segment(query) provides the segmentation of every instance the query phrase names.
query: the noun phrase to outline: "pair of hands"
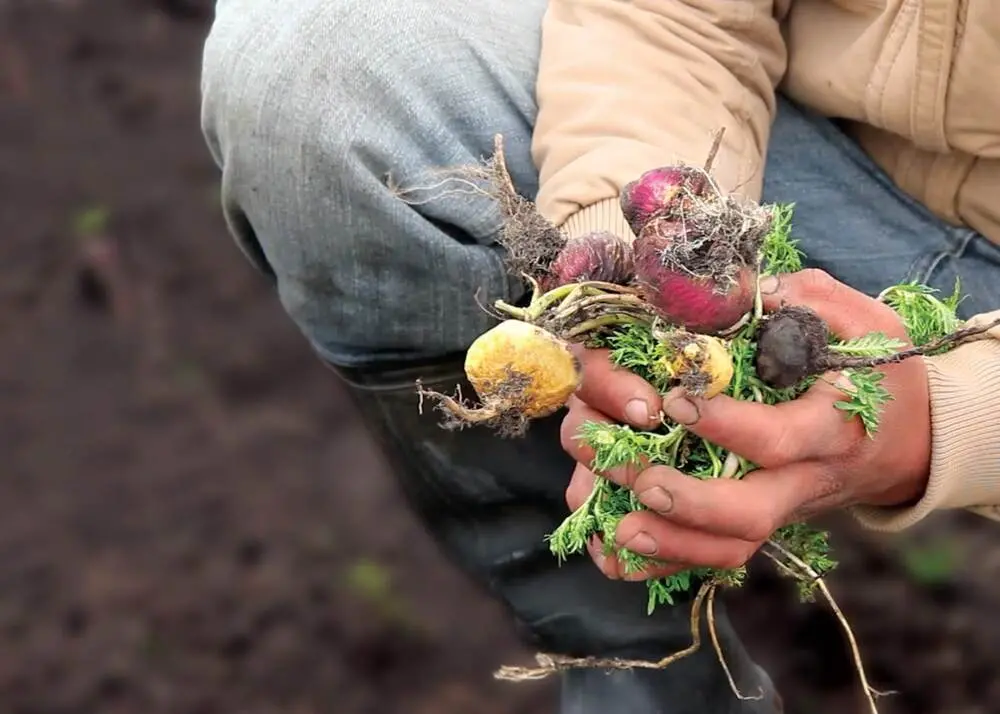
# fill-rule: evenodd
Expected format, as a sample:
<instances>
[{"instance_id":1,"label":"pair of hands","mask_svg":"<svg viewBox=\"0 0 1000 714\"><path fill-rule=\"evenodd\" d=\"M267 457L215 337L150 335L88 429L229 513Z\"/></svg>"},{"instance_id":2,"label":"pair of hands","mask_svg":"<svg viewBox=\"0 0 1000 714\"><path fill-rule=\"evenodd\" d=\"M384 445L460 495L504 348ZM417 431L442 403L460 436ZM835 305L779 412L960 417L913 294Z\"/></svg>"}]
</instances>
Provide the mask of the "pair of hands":
<instances>
[{"instance_id":1,"label":"pair of hands","mask_svg":"<svg viewBox=\"0 0 1000 714\"><path fill-rule=\"evenodd\" d=\"M708 400L689 397L678 389L662 397L644 379L612 365L605 350L580 350L584 382L569 404L561 432L562 447L578 462L565 496L570 509L578 509L591 491L595 478L589 467L594 454L574 436L585 421L626 423L638 428L649 428L658 423L661 411L696 434L760 466L741 480L724 479L701 481L664 466L621 468L601 475L631 489L649 510L630 514L618 525L615 545L664 563L643 572L630 574L628 580L661 577L694 567L734 568L744 564L779 527L831 509L852 505L895 506L918 501L926 487L930 463L931 425L926 367L920 358L886 367L883 384L894 398L885 406L876 438L868 438L858 418L847 420L844 412L833 407L843 394L822 379L798 400L773 406L735 400L723 395ZM833 333L846 340L874 331L909 342L898 316L887 306L839 282L820 270L807 270L769 280L762 287L766 312L787 304L807 305L825 319ZM588 551L605 576L622 579L625 570L614 556L605 557L600 542L592 542Z\"/></svg>"}]
</instances>

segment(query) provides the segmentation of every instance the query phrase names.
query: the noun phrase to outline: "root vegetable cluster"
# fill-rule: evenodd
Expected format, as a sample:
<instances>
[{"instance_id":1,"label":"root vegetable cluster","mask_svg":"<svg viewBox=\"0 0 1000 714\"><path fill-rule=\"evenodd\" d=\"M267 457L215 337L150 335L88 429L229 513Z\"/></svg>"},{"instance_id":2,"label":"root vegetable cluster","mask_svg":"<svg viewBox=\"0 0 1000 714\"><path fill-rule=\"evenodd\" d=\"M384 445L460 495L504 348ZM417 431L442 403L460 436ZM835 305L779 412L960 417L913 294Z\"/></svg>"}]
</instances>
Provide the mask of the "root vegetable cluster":
<instances>
[{"instance_id":1,"label":"root vegetable cluster","mask_svg":"<svg viewBox=\"0 0 1000 714\"><path fill-rule=\"evenodd\" d=\"M452 179L464 192L470 189L495 199L506 221L500 236L511 272L524 278L530 297L522 306L498 300L492 305L499 323L470 346L464 367L480 404L418 387L422 400L436 401L446 429L477 425L496 429L499 437L517 437L537 418L556 413L579 386L581 374L570 343L608 348L614 363L641 376L663 393L677 386L708 399L719 395L771 404L795 399L816 381L836 372L847 379L829 380L842 391L844 418L859 418L870 436L877 432L881 409L892 396L882 387L880 365L948 349L986 330L964 328L956 313L960 292L944 298L925 286L912 283L890 286L878 297L899 314L914 347L875 333L847 341L831 334L822 319L807 308L792 306L764 315L759 288L761 276L801 270L803 256L791 234L792 207L751 203L719 190L710 169L721 131L705 166L676 165L652 169L625 186L620 193L621 208L634 234L630 241L601 231L569 240L516 191L506 171L500 136L492 159L483 166L461 168ZM657 427L644 432L622 425L587 423L578 436L596 452L591 468L598 476L593 492L548 538L553 557L563 559L584 553L588 541L597 535L611 552L616 526L627 513L644 508L630 491L599 476L612 468L639 462L669 465L697 479L742 478L756 467L664 418ZM662 667L700 647L697 625L704 605L712 627L712 600L719 587L738 587L745 579L746 567L727 570L701 568L646 582L649 609L691 600L693 647L659 662L539 656L537 668L504 668L497 676L515 680L538 678L569 667ZM876 692L868 685L854 637L821 578L835 566L825 533L799 522L777 530L762 551L781 571L798 582L801 597L827 596L842 621L873 712ZM642 570L650 559L627 550L617 553L629 569Z\"/></svg>"}]
</instances>

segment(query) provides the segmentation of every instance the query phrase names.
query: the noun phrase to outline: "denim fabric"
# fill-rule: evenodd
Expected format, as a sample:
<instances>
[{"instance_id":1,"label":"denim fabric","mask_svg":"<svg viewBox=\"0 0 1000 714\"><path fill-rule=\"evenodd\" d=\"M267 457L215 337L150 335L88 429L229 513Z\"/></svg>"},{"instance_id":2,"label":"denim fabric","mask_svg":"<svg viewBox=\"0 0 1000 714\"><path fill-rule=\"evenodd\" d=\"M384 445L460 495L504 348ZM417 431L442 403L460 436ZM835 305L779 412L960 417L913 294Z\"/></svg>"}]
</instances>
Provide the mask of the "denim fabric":
<instances>
[{"instance_id":1,"label":"denim fabric","mask_svg":"<svg viewBox=\"0 0 1000 714\"><path fill-rule=\"evenodd\" d=\"M919 280L950 294L958 277L968 298L959 306L963 317L1000 307L1000 248L972 230L949 225L932 215L926 208L900 192L867 155L832 122L817 116L781 98L764 171L763 201L795 204L793 231L807 257L807 264L827 271L846 283L873 296L889 285L906 280Z\"/></svg>"},{"instance_id":2,"label":"denim fabric","mask_svg":"<svg viewBox=\"0 0 1000 714\"><path fill-rule=\"evenodd\" d=\"M537 190L537 173L530 156L530 137L536 110L534 90L544 0L417 0L375 3L352 0L221 0L204 55L204 129L212 151L223 170L223 196L227 218L245 252L275 278L282 304L320 353L334 364L359 365L394 358L429 358L461 350L491 323L474 297L518 299L521 288L506 275L494 239L501 219L491 201L465 193L428 200L427 192L416 192L405 202L391 186L420 187L436 181L435 170L474 163L491 153L494 133L505 135L507 161L518 190L530 198ZM870 294L907 276L925 279L947 290L959 274L970 295L965 312L997 305L999 250L971 231L947 226L898 192L889 181L832 123L808 116L783 100L773 132L765 175L765 200L797 203L796 232L812 262Z\"/></svg>"}]
</instances>

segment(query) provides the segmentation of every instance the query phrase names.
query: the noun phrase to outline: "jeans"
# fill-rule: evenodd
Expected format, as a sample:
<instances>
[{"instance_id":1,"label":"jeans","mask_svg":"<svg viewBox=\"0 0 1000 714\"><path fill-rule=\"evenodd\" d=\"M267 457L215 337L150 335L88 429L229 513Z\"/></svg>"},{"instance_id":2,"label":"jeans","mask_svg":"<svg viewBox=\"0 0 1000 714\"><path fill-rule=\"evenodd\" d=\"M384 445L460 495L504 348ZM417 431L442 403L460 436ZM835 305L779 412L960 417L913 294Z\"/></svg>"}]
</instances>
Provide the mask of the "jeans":
<instances>
[{"instance_id":1,"label":"jeans","mask_svg":"<svg viewBox=\"0 0 1000 714\"><path fill-rule=\"evenodd\" d=\"M284 308L320 357L346 380L366 421L380 439L416 512L454 561L506 605L536 648L573 654L657 658L690 644L687 603L646 616L643 585L607 581L584 556L559 566L542 540L567 514L563 496L573 465L559 447L559 417L538 421L523 440L500 440L481 430L443 432L433 414L419 415L412 382L419 376L429 387L446 390L462 382L462 352L492 321L474 298L519 300L523 288L505 273L496 237L501 218L488 199L449 194L432 201L403 201L397 189L433 183L435 170L476 163L491 153L496 132L504 135L507 164L520 193L532 197L539 181L529 153L543 0L416 0L374 3L357 0L219 0L203 63L203 131L222 173L223 208L230 230L248 259L272 281ZM764 200L796 203L795 232L813 265L868 293L912 277L949 291L959 275L968 294L964 314L997 305L1000 250L973 232L945 225L905 196L833 125L781 98L765 171ZM732 693L710 646L662 671L571 672L563 676L561 714L771 714L781 710L766 675L754 666L723 611L716 616L729 663L743 692L767 691L762 701L739 701Z\"/></svg>"}]
</instances>

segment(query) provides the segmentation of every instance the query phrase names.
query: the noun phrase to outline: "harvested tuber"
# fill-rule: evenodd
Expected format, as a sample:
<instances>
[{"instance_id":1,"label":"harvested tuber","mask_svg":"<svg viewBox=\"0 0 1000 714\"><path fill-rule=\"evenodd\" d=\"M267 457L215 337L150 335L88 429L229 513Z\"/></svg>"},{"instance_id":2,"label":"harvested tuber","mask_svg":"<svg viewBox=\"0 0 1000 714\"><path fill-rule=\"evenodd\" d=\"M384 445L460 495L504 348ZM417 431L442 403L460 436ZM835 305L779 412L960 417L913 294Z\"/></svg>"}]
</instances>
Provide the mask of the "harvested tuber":
<instances>
[{"instance_id":1,"label":"harvested tuber","mask_svg":"<svg viewBox=\"0 0 1000 714\"><path fill-rule=\"evenodd\" d=\"M685 262L692 262L684 255L700 239L689 237L683 224L658 220L648 226L642 237L635 241L636 280L644 298L665 321L692 331L707 334L720 333L737 324L753 307L757 276L756 269L742 261L730 263L733 275L723 275L721 270L715 269L702 273L685 266ZM710 258L704 261L706 266L711 265Z\"/></svg>"},{"instance_id":2,"label":"harvested tuber","mask_svg":"<svg viewBox=\"0 0 1000 714\"><path fill-rule=\"evenodd\" d=\"M619 200L623 213L633 232L638 236L649 222L660 216L680 213L682 209L678 204L686 197L698 197L703 195L709 184L705 172L697 167L682 165L675 165L656 168L646 172L637 179L626 184L621 191Z\"/></svg>"},{"instance_id":3,"label":"harvested tuber","mask_svg":"<svg viewBox=\"0 0 1000 714\"><path fill-rule=\"evenodd\" d=\"M693 332L716 334L732 329L752 310L756 292L761 246L772 227L773 212L771 208L738 200L735 196L724 194L711 179L709 169L721 138L720 132L704 169L680 164L651 170L626 186L620 196L622 210L636 234L634 245L636 282L643 297L665 321Z\"/></svg>"},{"instance_id":4,"label":"harvested tuber","mask_svg":"<svg viewBox=\"0 0 1000 714\"><path fill-rule=\"evenodd\" d=\"M468 348L464 365L466 376L483 403L478 407L468 407L458 399L420 388L420 394L437 400L447 417L445 425L454 428L472 424L490 424L504 435L515 435L523 432L529 420L548 416L561 408L578 387L581 379L581 367L569 344L541 327L518 320L510 319L503 321L477 338Z\"/></svg>"},{"instance_id":5,"label":"harvested tuber","mask_svg":"<svg viewBox=\"0 0 1000 714\"><path fill-rule=\"evenodd\" d=\"M634 259L631 245L622 239L606 231L595 231L568 241L548 269L548 274L543 282L543 287L548 290L571 283L594 281L624 285L631 281L634 274Z\"/></svg>"},{"instance_id":6,"label":"harvested tuber","mask_svg":"<svg viewBox=\"0 0 1000 714\"><path fill-rule=\"evenodd\" d=\"M811 308L796 305L783 307L762 318L758 324L756 356L754 366L758 376L766 385L776 389L784 389L798 385L808 378L832 371L855 370L869 370L875 367L899 362L912 357L933 354L941 350L980 336L996 326L1000 321L991 322L984 325L960 329L906 350L903 342L875 333L853 340L839 341L831 334L825 321Z\"/></svg>"},{"instance_id":7,"label":"harvested tuber","mask_svg":"<svg viewBox=\"0 0 1000 714\"><path fill-rule=\"evenodd\" d=\"M730 385L734 374L733 361L725 343L717 337L680 331L666 338L670 347L668 361L668 372L686 391L696 396L711 398L720 394Z\"/></svg>"},{"instance_id":8,"label":"harvested tuber","mask_svg":"<svg viewBox=\"0 0 1000 714\"><path fill-rule=\"evenodd\" d=\"M819 369L820 373L826 370L823 366L829 355L829 333L826 323L812 310L803 306L786 306L770 314L761 320L757 341L755 368L758 377L768 386L778 389L785 389L796 385Z\"/></svg>"}]
</instances>

